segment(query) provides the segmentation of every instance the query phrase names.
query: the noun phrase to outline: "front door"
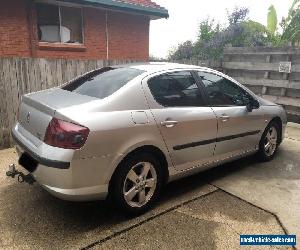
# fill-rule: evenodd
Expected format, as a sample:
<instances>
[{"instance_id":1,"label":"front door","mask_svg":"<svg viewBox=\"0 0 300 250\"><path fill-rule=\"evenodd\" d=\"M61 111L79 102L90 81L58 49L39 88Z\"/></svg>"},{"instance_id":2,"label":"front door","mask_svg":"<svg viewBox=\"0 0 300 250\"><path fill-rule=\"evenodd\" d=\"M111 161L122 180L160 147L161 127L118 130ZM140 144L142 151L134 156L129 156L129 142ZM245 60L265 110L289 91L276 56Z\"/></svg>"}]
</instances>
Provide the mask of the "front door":
<instances>
[{"instance_id":1,"label":"front door","mask_svg":"<svg viewBox=\"0 0 300 250\"><path fill-rule=\"evenodd\" d=\"M216 117L212 109L206 105L202 94L191 72L187 71L182 71L178 72L170 72L157 75L144 82L148 93L148 99L150 107L169 152L173 163L177 170L184 170L202 165L211 160L215 145L215 140L217 132L217 122Z\"/></svg>"},{"instance_id":2,"label":"front door","mask_svg":"<svg viewBox=\"0 0 300 250\"><path fill-rule=\"evenodd\" d=\"M218 123L217 144L216 142L215 156L219 159L224 159L257 149L262 132L261 129L264 123L264 117L261 109L253 109L252 111L248 111L246 106L253 97L244 89L225 77L213 73L200 71L199 70L198 74L203 84L211 106L217 118Z\"/></svg>"}]
</instances>

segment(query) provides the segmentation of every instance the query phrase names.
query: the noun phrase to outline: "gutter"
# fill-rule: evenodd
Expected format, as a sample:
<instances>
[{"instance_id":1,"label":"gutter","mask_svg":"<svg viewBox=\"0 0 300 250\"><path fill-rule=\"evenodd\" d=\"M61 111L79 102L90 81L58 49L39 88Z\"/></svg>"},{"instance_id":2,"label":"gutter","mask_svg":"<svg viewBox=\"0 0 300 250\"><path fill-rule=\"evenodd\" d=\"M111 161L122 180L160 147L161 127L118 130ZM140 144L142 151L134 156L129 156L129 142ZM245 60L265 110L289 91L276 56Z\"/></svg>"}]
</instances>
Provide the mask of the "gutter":
<instances>
[{"instance_id":1,"label":"gutter","mask_svg":"<svg viewBox=\"0 0 300 250\"><path fill-rule=\"evenodd\" d=\"M85 6L99 7L104 8L108 8L114 10L129 12L150 16L154 19L164 18L168 18L169 16L168 10L162 7L158 8L148 7L140 5L127 3L119 1L109 0L60 0L60 2L73 3L79 4Z\"/></svg>"}]
</instances>

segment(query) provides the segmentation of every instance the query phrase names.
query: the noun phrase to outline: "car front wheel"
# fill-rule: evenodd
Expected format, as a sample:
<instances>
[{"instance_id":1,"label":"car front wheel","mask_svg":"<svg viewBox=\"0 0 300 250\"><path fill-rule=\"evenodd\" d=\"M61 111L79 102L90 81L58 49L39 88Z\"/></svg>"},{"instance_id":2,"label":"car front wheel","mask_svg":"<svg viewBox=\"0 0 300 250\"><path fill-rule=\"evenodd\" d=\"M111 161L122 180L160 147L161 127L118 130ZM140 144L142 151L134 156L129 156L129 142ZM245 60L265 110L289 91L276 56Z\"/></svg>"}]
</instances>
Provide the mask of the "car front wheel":
<instances>
[{"instance_id":1,"label":"car front wheel","mask_svg":"<svg viewBox=\"0 0 300 250\"><path fill-rule=\"evenodd\" d=\"M259 147L259 154L262 160L264 161L268 161L272 159L276 153L279 145L279 136L280 130L278 124L275 122L271 122L267 127L264 132L261 139Z\"/></svg>"}]
</instances>

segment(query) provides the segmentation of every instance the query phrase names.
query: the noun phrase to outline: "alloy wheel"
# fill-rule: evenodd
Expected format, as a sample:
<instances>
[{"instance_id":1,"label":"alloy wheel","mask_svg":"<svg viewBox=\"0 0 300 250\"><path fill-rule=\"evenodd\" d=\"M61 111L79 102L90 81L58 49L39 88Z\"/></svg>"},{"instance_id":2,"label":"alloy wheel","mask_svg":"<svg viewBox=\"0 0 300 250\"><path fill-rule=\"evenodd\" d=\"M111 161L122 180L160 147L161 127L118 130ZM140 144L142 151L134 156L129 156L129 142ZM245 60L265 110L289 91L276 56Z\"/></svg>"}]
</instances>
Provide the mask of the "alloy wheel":
<instances>
[{"instance_id":1,"label":"alloy wheel","mask_svg":"<svg viewBox=\"0 0 300 250\"><path fill-rule=\"evenodd\" d=\"M157 175L156 171L154 167L151 163L147 162L140 162L132 167L128 173L125 179L123 189L123 195L126 202L129 206L134 207L141 207L148 203L152 197L156 189L157 183Z\"/></svg>"},{"instance_id":2,"label":"alloy wheel","mask_svg":"<svg viewBox=\"0 0 300 250\"><path fill-rule=\"evenodd\" d=\"M272 126L273 127L270 127L265 137L264 143L264 147L265 153L267 156L272 156L276 150L277 146L277 142L278 136L276 128Z\"/></svg>"}]
</instances>

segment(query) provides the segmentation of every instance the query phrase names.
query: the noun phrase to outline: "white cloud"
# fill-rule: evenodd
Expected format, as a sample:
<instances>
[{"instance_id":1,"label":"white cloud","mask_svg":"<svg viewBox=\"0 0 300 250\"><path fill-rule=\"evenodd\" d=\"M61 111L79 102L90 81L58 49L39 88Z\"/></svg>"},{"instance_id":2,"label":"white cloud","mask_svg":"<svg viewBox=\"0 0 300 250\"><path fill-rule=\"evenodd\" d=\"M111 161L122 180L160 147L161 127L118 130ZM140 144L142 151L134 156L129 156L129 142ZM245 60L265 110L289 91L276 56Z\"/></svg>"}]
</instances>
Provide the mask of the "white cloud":
<instances>
[{"instance_id":1,"label":"white cloud","mask_svg":"<svg viewBox=\"0 0 300 250\"><path fill-rule=\"evenodd\" d=\"M283 16L286 16L292 0L228 0L224 1L220 0L153 0L157 3L169 10L170 18L168 19L162 19L151 21L150 30L150 54L159 57L165 57L170 49L180 43L187 40L196 40L199 22L209 16L210 17L221 23L226 23L227 19L227 9L231 10L236 6L248 7L250 11L249 17L253 20L266 24L268 8L272 3L274 5L277 11L279 22Z\"/></svg>"}]
</instances>

